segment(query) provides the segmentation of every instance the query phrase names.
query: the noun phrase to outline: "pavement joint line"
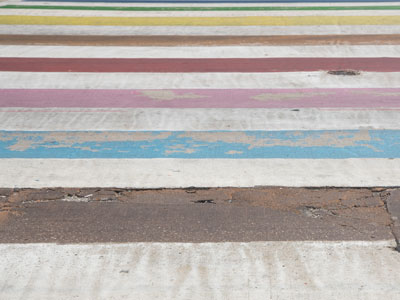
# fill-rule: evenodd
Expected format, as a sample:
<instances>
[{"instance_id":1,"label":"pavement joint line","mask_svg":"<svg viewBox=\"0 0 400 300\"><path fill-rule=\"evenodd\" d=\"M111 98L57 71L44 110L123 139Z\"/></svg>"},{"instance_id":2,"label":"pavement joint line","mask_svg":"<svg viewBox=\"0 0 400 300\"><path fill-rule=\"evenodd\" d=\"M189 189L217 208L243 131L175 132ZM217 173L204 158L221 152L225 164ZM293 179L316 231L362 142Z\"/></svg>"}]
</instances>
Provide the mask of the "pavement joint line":
<instances>
[{"instance_id":1,"label":"pavement joint line","mask_svg":"<svg viewBox=\"0 0 400 300\"><path fill-rule=\"evenodd\" d=\"M390 229L393 236L395 240L397 245L395 249L398 252L400 252L400 191L391 189L386 192L388 193L382 192L381 197L385 205L385 207L390 217L391 222L390 225Z\"/></svg>"}]
</instances>

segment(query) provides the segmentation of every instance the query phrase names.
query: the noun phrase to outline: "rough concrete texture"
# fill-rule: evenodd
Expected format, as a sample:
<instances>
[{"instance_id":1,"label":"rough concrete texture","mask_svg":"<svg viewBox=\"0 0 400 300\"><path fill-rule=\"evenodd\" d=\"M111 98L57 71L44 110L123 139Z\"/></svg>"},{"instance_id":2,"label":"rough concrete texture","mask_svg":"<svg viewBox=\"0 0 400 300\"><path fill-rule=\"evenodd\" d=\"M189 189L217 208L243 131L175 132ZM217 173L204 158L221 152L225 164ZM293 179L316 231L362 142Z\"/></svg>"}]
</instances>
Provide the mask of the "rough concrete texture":
<instances>
[{"instance_id":1,"label":"rough concrete texture","mask_svg":"<svg viewBox=\"0 0 400 300\"><path fill-rule=\"evenodd\" d=\"M233 243L120 243L66 245L48 244L0 244L0 289L1 299L14 300L26 299L33 300L70 300L74 299L101 300L139 299L144 300L166 299L183 300L191 299L198 300L210 299L217 300L264 300L268 299L275 300L338 300L396 300L400 299L400 255L393 250L393 241L362 241L320 242L282 241L276 242Z\"/></svg>"},{"instance_id":2,"label":"rough concrete texture","mask_svg":"<svg viewBox=\"0 0 400 300\"><path fill-rule=\"evenodd\" d=\"M145 190L88 188L84 189L61 188L47 189L0 189L0 243L48 242L71 243L115 242L234 242L303 240L381 240L394 239L393 234L399 228L393 220L399 216L399 190L395 189L387 190L383 188L320 188L316 189L268 187L269 188L202 188ZM385 202L390 210L397 213L393 216L388 213Z\"/></svg>"}]
</instances>

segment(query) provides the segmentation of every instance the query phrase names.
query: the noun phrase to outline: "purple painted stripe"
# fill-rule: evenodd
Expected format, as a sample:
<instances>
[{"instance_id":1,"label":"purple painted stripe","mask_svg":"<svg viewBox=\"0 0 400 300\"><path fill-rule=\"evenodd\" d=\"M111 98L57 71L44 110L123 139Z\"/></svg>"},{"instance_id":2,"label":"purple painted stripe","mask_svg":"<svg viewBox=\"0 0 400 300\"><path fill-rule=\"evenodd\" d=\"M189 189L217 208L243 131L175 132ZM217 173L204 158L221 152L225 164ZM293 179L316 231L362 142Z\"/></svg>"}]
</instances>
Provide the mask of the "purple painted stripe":
<instances>
[{"instance_id":1,"label":"purple painted stripe","mask_svg":"<svg viewBox=\"0 0 400 300\"><path fill-rule=\"evenodd\" d=\"M54 89L0 89L0 107L26 107L35 108L56 107L99 108L103 107L116 108L234 108L303 108L311 107L330 108L352 107L359 108L400 108L400 88L385 89L381 88L373 88L371 89L188 89L166 90L98 90L86 89L82 90Z\"/></svg>"}]
</instances>

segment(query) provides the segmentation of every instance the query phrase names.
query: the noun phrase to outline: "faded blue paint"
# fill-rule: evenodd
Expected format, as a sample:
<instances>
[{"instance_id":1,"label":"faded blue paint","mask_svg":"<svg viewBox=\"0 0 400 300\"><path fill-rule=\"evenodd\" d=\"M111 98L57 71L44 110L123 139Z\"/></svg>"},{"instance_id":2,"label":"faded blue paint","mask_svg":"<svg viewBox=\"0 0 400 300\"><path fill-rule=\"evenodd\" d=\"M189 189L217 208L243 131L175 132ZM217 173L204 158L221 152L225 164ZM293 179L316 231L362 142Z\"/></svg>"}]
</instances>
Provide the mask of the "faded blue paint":
<instances>
[{"instance_id":1,"label":"faded blue paint","mask_svg":"<svg viewBox=\"0 0 400 300\"><path fill-rule=\"evenodd\" d=\"M155 158L282 158L307 158L311 159L334 158L338 159L349 158L400 158L400 130L333 131L241 131L218 131L200 132L206 137L198 138L182 135L199 134L199 132L168 132L163 131L141 132L21 132L0 131L0 158ZM137 140L139 136L144 134L150 137ZM159 135L166 135L160 139Z\"/></svg>"}]
</instances>

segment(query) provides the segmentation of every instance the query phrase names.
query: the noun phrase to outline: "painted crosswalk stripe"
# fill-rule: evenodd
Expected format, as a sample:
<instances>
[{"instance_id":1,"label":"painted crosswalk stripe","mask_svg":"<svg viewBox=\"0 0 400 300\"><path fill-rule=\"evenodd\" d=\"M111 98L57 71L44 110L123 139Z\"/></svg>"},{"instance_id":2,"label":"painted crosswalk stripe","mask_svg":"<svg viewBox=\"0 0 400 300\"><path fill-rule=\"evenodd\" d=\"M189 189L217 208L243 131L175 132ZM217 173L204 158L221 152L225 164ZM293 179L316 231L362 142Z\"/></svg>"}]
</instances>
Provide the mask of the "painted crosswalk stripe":
<instances>
[{"instance_id":1,"label":"painted crosswalk stripe","mask_svg":"<svg viewBox=\"0 0 400 300\"><path fill-rule=\"evenodd\" d=\"M296 4L288 2L271 2L267 4L265 3L256 3L248 1L234 3L225 2L227 3L197 3L181 1L180 3L156 2L148 3L145 1L136 3L107 1L101 2L86 2L79 1L73 2L67 1L63 1L63 3L55 3L52 1L53 6L66 6L89 7L97 6L110 7L148 7L152 8L165 7L222 7L277 7L316 7L314 6L323 7L333 7L337 6L346 7L371 6L372 7L389 6L393 6L395 1L386 1L356 2L318 2L318 4L305 1L300 1ZM3 4L6 5L22 5L38 6L49 5L49 2L37 0L33 1L15 0L9 0Z\"/></svg>"},{"instance_id":2,"label":"painted crosswalk stripe","mask_svg":"<svg viewBox=\"0 0 400 300\"><path fill-rule=\"evenodd\" d=\"M150 47L199 46L219 46L212 49L218 52L218 48L224 46L255 46L259 47L264 46L290 46L294 47L301 46L313 46L330 45L339 52L343 51L342 47L350 45L360 45L373 46L372 49L377 49L378 45L400 45L400 35L396 34L390 34L340 35L336 34L328 35L309 35L313 33L311 32L307 35L290 35L292 32L287 32L288 35L274 35L274 32L268 32L272 35L266 36L243 36L237 35L227 36L222 35L212 36L208 35L198 36L171 35L165 36L158 36L124 35L120 36L104 35L73 35L54 35L44 32L44 35L39 35L32 32L32 30L30 35L21 33L20 35L4 34L0 35L0 45L8 45L12 46L23 45L46 45L53 46L57 45L74 46L111 46ZM134 30L128 34L132 34L136 31ZM250 52L252 48L247 47ZM215 30L211 33L215 34Z\"/></svg>"},{"instance_id":3,"label":"painted crosswalk stripe","mask_svg":"<svg viewBox=\"0 0 400 300\"><path fill-rule=\"evenodd\" d=\"M349 75L356 76L362 71L373 72L400 72L400 58L291 58L287 57L271 58L205 58L201 59L191 58L171 58L167 59L159 58L148 58L144 59L130 58L125 58L121 59L115 58L33 58L26 57L18 58L8 58L0 57L0 71L23 72L67 72L104 73L134 73L138 72L145 73L151 72L158 73L249 73L290 72L310 72L323 70L328 71L348 71Z\"/></svg>"},{"instance_id":4,"label":"painted crosswalk stripe","mask_svg":"<svg viewBox=\"0 0 400 300\"><path fill-rule=\"evenodd\" d=\"M198 10L184 11L144 11L128 10L118 11L102 10L96 12L96 17L141 18L139 17L154 18L180 18L184 17L188 18L211 17L229 18L236 17L254 17L264 18L275 17L305 17L309 16L328 17L335 17L339 14L334 10L316 10L318 11L308 10L297 11L291 10L268 11L254 10L230 10L226 11L222 10L210 10L202 11ZM0 16L18 16L22 15L26 17L30 16L41 17L93 17L93 12L89 10L69 10L25 9L9 9L3 10L0 5ZM376 9L372 10L344 10L340 11L340 16L343 17L349 16L350 17L361 15L364 17L369 16L396 16L399 14L398 10L383 10Z\"/></svg>"},{"instance_id":5,"label":"painted crosswalk stripe","mask_svg":"<svg viewBox=\"0 0 400 300\"><path fill-rule=\"evenodd\" d=\"M400 137L400 130L351 130L337 131L329 131L229 131L183 132L177 131L109 132L100 132L96 131L86 132L12 132L4 131L0 132L0 155L4 158L137 158L190 158L194 159L235 158L265 159L285 158L290 159L299 158L303 159L391 158L400 158L400 148L398 144Z\"/></svg>"},{"instance_id":6,"label":"painted crosswalk stripe","mask_svg":"<svg viewBox=\"0 0 400 300\"><path fill-rule=\"evenodd\" d=\"M77 17L51 16L28 16L20 15L16 16L10 15L2 15L0 18L0 24L7 25L71 25L96 26L307 26L332 25L336 26L349 25L400 25L400 16L381 16L377 15L371 16L301 16L279 17L275 16L265 17L171 17Z\"/></svg>"},{"instance_id":7,"label":"painted crosswalk stripe","mask_svg":"<svg viewBox=\"0 0 400 300\"><path fill-rule=\"evenodd\" d=\"M76 108L209 108L288 108L360 108L381 109L400 108L400 88L357 88L351 89L347 88L315 89L277 89L177 89L153 90L139 89L135 90L95 89L0 89L0 107L53 108L65 107Z\"/></svg>"},{"instance_id":8,"label":"painted crosswalk stripe","mask_svg":"<svg viewBox=\"0 0 400 300\"><path fill-rule=\"evenodd\" d=\"M320 0L286 0L282 1L276 0L119 0L120 3L139 3L146 3L146 5L153 4L153 3L161 5L170 4L178 4L182 5L182 3L187 4L219 4L217 5L229 3L231 5L232 3L241 5L256 4L260 4L264 5L268 2L268 5L273 4L291 4L296 3L296 5L299 3L317 3L320 5L328 2L331 6L332 1ZM395 0L336 0L332 3L342 3L347 4L351 3L351 5L355 3L389 3L398 2ZM69 2L83 2L80 0L54 0L51 2L62 2L60 3ZM113 3L115 6L115 0L103 0L102 3ZM98 3L98 0L87 0L84 2L89 2ZM29 0L29 2L42 2L44 1L38 0Z\"/></svg>"},{"instance_id":9,"label":"painted crosswalk stripe","mask_svg":"<svg viewBox=\"0 0 400 300\"><path fill-rule=\"evenodd\" d=\"M80 10L129 11L208 11L277 11L327 11L358 10L399 10L400 6L396 5L370 5L332 6L238 6L189 6L186 3L181 6L136 6L123 6L119 3L115 6L86 6L82 3L80 6L72 5L12 5L12 4L0 6L0 9L18 9L27 10L31 9L50 10Z\"/></svg>"}]
</instances>

